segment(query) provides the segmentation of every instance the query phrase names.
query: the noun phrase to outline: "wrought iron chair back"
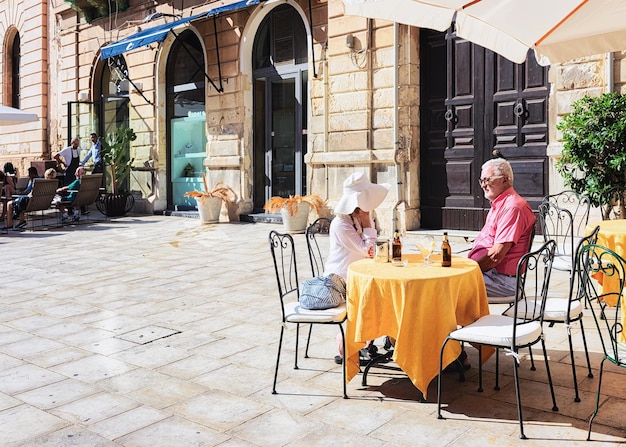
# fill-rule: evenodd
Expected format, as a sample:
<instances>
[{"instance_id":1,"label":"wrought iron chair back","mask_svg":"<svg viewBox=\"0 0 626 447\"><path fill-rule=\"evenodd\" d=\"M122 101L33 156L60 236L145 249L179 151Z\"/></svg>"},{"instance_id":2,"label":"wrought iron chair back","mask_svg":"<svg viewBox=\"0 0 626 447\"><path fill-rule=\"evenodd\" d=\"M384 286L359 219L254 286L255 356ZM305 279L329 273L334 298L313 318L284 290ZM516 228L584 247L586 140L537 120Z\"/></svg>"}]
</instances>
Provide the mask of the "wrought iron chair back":
<instances>
[{"instance_id":1,"label":"wrought iron chair back","mask_svg":"<svg viewBox=\"0 0 626 447\"><path fill-rule=\"evenodd\" d=\"M584 194L581 194L571 190L566 190L556 194L546 196L544 200L552 203L560 208L569 210L572 216L572 233L574 237L584 237L586 225L588 224L591 206L591 201L588 195Z\"/></svg>"},{"instance_id":2,"label":"wrought iron chair back","mask_svg":"<svg viewBox=\"0 0 626 447\"><path fill-rule=\"evenodd\" d=\"M587 440L590 440L592 425L594 419L598 413L604 365L606 360L620 367L626 368L626 334L624 330L623 301L626 282L626 260L618 254L606 247L595 244L590 244L581 248L577 260L582 292L587 301L600 337L603 353L599 374L595 408L590 418ZM603 290L607 287L602 285L609 276L615 280L610 290Z\"/></svg>"},{"instance_id":3,"label":"wrought iron chair back","mask_svg":"<svg viewBox=\"0 0 626 447\"><path fill-rule=\"evenodd\" d=\"M558 270L572 271L575 253L574 249L575 245L575 238L574 233L575 227L573 215L570 210L561 207L550 201L543 201L538 208L542 232L545 242L552 240L556 243L555 258L562 258L553 266Z\"/></svg>"},{"instance_id":4,"label":"wrought iron chair back","mask_svg":"<svg viewBox=\"0 0 626 447\"><path fill-rule=\"evenodd\" d=\"M324 257L322 253L321 241L319 239L319 235L329 235L331 220L327 218L322 217L317 219L307 227L305 232L308 251L311 267L312 275L313 277L321 275L324 270Z\"/></svg>"}]
</instances>

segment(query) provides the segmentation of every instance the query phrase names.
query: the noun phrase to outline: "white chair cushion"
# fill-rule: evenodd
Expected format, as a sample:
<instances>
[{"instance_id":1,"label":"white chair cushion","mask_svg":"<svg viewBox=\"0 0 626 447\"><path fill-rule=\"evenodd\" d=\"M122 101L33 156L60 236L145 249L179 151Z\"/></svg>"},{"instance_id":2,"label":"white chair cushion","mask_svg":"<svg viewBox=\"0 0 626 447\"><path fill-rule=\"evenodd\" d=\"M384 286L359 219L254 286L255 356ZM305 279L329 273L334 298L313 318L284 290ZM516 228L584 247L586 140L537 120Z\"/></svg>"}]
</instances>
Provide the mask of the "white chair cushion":
<instances>
[{"instance_id":1,"label":"white chair cushion","mask_svg":"<svg viewBox=\"0 0 626 447\"><path fill-rule=\"evenodd\" d=\"M559 255L554 258L552 266L553 269L561 271L571 271L573 262L571 255Z\"/></svg>"},{"instance_id":2,"label":"white chair cushion","mask_svg":"<svg viewBox=\"0 0 626 447\"><path fill-rule=\"evenodd\" d=\"M510 296L500 297L496 297L488 296L488 303L491 304L509 304L514 302L516 298L515 294Z\"/></svg>"},{"instance_id":3,"label":"white chair cushion","mask_svg":"<svg viewBox=\"0 0 626 447\"><path fill-rule=\"evenodd\" d=\"M346 304L344 303L336 307L322 310L310 310L302 308L298 302L290 302L284 304L285 315L286 321L292 323L322 323L341 322L345 320L347 314L346 309Z\"/></svg>"},{"instance_id":4,"label":"white chair cushion","mask_svg":"<svg viewBox=\"0 0 626 447\"><path fill-rule=\"evenodd\" d=\"M569 300L566 298L547 298L546 305L544 311L544 321L566 322L567 310ZM531 313L534 311L535 305L538 309L542 300L523 300L518 303L517 315L519 318L523 318L526 312ZM581 315L583 307L580 300L575 300L571 302L569 316L570 320L575 319ZM514 312L514 308L512 307L506 310L504 314L509 317L513 317ZM530 303L527 308L526 303Z\"/></svg>"},{"instance_id":5,"label":"white chair cushion","mask_svg":"<svg viewBox=\"0 0 626 447\"><path fill-rule=\"evenodd\" d=\"M512 346L513 336L513 326L514 322L513 318L503 315L487 315L468 325L452 332L449 336L456 340L479 344L483 344L501 347L508 347ZM535 321L524 324L519 324L517 328L516 341L516 346L522 346L538 340L542 332L541 326L538 322Z\"/></svg>"}]
</instances>

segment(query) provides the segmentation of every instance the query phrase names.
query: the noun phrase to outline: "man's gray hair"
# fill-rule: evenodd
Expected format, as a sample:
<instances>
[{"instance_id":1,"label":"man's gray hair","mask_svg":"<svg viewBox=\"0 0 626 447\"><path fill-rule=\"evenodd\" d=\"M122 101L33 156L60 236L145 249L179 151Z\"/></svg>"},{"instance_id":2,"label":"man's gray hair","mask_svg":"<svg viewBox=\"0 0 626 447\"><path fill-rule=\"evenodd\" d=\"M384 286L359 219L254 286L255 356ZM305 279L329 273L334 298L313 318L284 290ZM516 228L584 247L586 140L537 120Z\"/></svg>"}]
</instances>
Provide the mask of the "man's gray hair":
<instances>
[{"instance_id":1,"label":"man's gray hair","mask_svg":"<svg viewBox=\"0 0 626 447\"><path fill-rule=\"evenodd\" d=\"M488 167L493 168L494 174L498 176L501 175L507 177L510 183L512 187L514 183L514 177L512 169L510 163L506 159L502 158L494 158L486 161L482 166L483 170Z\"/></svg>"}]
</instances>

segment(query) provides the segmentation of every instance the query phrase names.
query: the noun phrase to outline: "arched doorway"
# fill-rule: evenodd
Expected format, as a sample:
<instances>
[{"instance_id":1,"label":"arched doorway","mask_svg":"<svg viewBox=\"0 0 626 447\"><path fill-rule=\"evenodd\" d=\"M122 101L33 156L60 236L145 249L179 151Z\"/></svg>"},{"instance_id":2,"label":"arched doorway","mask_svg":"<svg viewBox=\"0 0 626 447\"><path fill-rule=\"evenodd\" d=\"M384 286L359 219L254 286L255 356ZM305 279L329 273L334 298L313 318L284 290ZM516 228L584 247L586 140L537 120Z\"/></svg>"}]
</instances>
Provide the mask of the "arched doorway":
<instances>
[{"instance_id":1,"label":"arched doorway","mask_svg":"<svg viewBox=\"0 0 626 447\"><path fill-rule=\"evenodd\" d=\"M167 201L169 209L186 210L196 208L195 199L183 196L185 192L204 189L202 175L204 171L203 161L206 156L206 147L207 141L206 130L205 91L205 60L202 45L196 34L188 28L177 37L170 50L166 66L166 116L167 158L169 162Z\"/></svg>"},{"instance_id":2,"label":"arched doorway","mask_svg":"<svg viewBox=\"0 0 626 447\"><path fill-rule=\"evenodd\" d=\"M106 138L107 134L114 133L120 127L130 127L129 110L130 105L129 88L129 70L125 59L121 54L98 62L94 71L93 94L93 101L68 101L68 145L73 137L79 137L81 146L84 150L91 147L90 133L95 132L102 138Z\"/></svg>"},{"instance_id":3,"label":"arched doorway","mask_svg":"<svg viewBox=\"0 0 626 447\"><path fill-rule=\"evenodd\" d=\"M305 26L299 13L290 5L284 4L273 9L262 21L255 37L252 53L253 83L254 151L254 194L253 201L255 210L259 211L270 197L306 194L306 166L303 160L307 150L308 82L308 59L307 38Z\"/></svg>"}]
</instances>

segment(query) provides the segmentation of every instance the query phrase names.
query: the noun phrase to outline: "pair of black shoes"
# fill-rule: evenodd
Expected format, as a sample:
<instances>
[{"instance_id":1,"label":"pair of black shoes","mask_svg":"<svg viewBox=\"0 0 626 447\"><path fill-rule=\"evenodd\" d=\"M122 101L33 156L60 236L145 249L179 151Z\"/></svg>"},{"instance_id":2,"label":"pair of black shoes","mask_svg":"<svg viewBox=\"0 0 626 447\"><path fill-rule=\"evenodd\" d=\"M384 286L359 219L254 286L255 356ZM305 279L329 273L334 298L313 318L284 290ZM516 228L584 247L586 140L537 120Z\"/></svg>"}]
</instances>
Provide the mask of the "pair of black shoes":
<instances>
[{"instance_id":1,"label":"pair of black shoes","mask_svg":"<svg viewBox=\"0 0 626 447\"><path fill-rule=\"evenodd\" d=\"M378 353L378 349L373 343L362 349L359 352L359 358L361 366L367 365L371 360L381 355ZM335 364L342 364L343 360L342 356L338 355L334 357Z\"/></svg>"}]
</instances>

